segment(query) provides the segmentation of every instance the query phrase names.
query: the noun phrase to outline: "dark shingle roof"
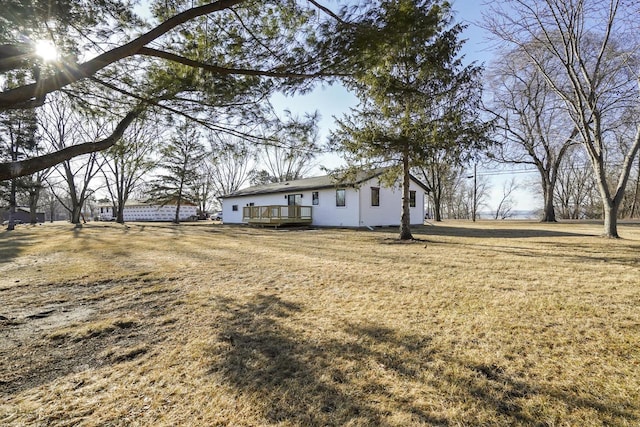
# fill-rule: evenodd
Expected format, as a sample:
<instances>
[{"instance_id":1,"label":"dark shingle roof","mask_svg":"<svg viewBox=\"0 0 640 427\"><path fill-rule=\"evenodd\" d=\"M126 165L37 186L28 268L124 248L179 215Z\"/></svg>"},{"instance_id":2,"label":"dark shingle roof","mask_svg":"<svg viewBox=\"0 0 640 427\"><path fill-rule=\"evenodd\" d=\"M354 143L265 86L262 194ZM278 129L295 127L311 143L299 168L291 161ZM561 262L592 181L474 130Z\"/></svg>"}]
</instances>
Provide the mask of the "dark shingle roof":
<instances>
[{"instance_id":1,"label":"dark shingle roof","mask_svg":"<svg viewBox=\"0 0 640 427\"><path fill-rule=\"evenodd\" d=\"M347 187L356 186L361 183L382 174L387 168L379 168L374 170L358 172L355 176L349 176L345 178L338 175L328 175L294 180L283 182L258 185L239 190L233 193L226 195L220 197L227 198L262 194L285 193L289 193L299 191L341 187ZM427 190L424 184L412 177L420 186Z\"/></svg>"}]
</instances>

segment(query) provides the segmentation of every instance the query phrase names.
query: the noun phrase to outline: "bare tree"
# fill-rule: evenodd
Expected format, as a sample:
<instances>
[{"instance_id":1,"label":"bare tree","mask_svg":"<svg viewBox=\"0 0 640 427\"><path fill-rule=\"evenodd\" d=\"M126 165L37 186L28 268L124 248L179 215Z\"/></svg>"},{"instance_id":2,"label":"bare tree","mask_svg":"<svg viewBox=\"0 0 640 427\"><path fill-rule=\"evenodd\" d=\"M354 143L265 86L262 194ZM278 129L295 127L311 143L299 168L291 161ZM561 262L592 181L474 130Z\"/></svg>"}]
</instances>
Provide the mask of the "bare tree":
<instances>
[{"instance_id":1,"label":"bare tree","mask_svg":"<svg viewBox=\"0 0 640 427\"><path fill-rule=\"evenodd\" d=\"M500 219L504 220L513 216L513 209L514 203L513 198L513 194L519 187L514 177L509 180L504 182L502 188L502 193L501 198L496 208L494 219Z\"/></svg>"},{"instance_id":2,"label":"bare tree","mask_svg":"<svg viewBox=\"0 0 640 427\"><path fill-rule=\"evenodd\" d=\"M452 173L451 178L443 182L444 186L442 204L443 216L449 219L472 219L474 211L479 218L479 211L487 206L490 187L486 176L481 175L477 175L475 180L473 180L473 175L462 169L458 169L456 173Z\"/></svg>"},{"instance_id":3,"label":"bare tree","mask_svg":"<svg viewBox=\"0 0 640 427\"><path fill-rule=\"evenodd\" d=\"M490 30L501 39L520 48L531 64L541 72L548 84L563 101L577 131L579 138L588 155L602 201L604 217L604 236L618 238L617 217L635 157L640 147L640 121L637 113L640 108L640 88L637 71L640 67L640 22L637 18L640 14L640 3L620 0L504 0L493 3L490 13L485 16ZM614 181L609 181L609 174L614 171L613 164L617 164ZM621 150L612 161L611 150ZM633 116L633 122L627 122Z\"/></svg>"},{"instance_id":4,"label":"bare tree","mask_svg":"<svg viewBox=\"0 0 640 427\"><path fill-rule=\"evenodd\" d=\"M33 224L37 223L37 213L40 202L40 196L45 187L46 180L53 169L45 169L28 176L24 190L27 195L27 204L29 208L30 218L30 223Z\"/></svg>"},{"instance_id":5,"label":"bare tree","mask_svg":"<svg viewBox=\"0 0 640 427\"><path fill-rule=\"evenodd\" d=\"M495 137L498 142L490 153L491 157L502 163L534 166L539 174L544 204L542 222L555 222L554 191L559 170L566 151L574 144L578 131L571 121L564 103L549 85L541 72L535 67L528 66L526 57L519 47L501 57L492 68L490 81L492 98L489 109L494 118L496 132ZM539 56L545 55L544 50ZM496 219L500 213L498 209Z\"/></svg>"},{"instance_id":6,"label":"bare tree","mask_svg":"<svg viewBox=\"0 0 640 427\"><path fill-rule=\"evenodd\" d=\"M155 166L152 156L156 148L156 143L160 138L160 131L155 120L147 120L143 117L135 122L127 131L121 140L107 150L100 153L103 161L100 169L104 178L107 190L113 204L113 211L117 222L124 223L124 207L132 192L141 185L144 179Z\"/></svg>"},{"instance_id":7,"label":"bare tree","mask_svg":"<svg viewBox=\"0 0 640 427\"><path fill-rule=\"evenodd\" d=\"M270 142L265 144L258 152L257 159L262 168L253 174L252 180L255 184L271 182L281 182L300 179L306 176L314 167L313 161L319 151L318 142L318 125L319 115L317 111L312 114L308 114L301 118L293 116L289 111L285 111L287 117L283 120L275 133L267 138Z\"/></svg>"},{"instance_id":8,"label":"bare tree","mask_svg":"<svg viewBox=\"0 0 640 427\"><path fill-rule=\"evenodd\" d=\"M61 96L57 96L42 112L42 120L43 140L51 146L51 151L59 151L76 145L84 141L99 137L105 131L104 126L96 120L88 120L73 109L70 103ZM95 190L91 188L92 181L100 170L97 153L89 153L86 158L65 160L54 167L59 181L53 175L48 178L51 187L58 189L54 193L62 205L69 211L72 223L78 227L82 227L81 219L83 206ZM59 184L64 182L64 186Z\"/></svg>"},{"instance_id":9,"label":"bare tree","mask_svg":"<svg viewBox=\"0 0 640 427\"><path fill-rule=\"evenodd\" d=\"M52 189L48 185L47 180L45 180L45 186L42 191L40 197L40 204L45 212L45 220L48 215L49 217L49 221L52 222L57 219L57 212L62 208Z\"/></svg>"},{"instance_id":10,"label":"bare tree","mask_svg":"<svg viewBox=\"0 0 640 427\"><path fill-rule=\"evenodd\" d=\"M560 218L567 219L601 218L602 214L601 203L595 203L593 199L598 199L597 188L592 172L584 153L573 148L567 152L563 165L558 172L557 184L554 190L554 202L557 207Z\"/></svg>"},{"instance_id":11,"label":"bare tree","mask_svg":"<svg viewBox=\"0 0 640 427\"><path fill-rule=\"evenodd\" d=\"M212 150L207 159L208 166L213 186L213 193L218 197L232 193L238 190L249 181L256 167L256 152L245 141L226 135L219 135L212 144Z\"/></svg>"},{"instance_id":12,"label":"bare tree","mask_svg":"<svg viewBox=\"0 0 640 427\"><path fill-rule=\"evenodd\" d=\"M457 162L450 158L450 152L446 150L434 150L426 164L417 168L419 174L429 188L428 196L433 205L433 219L438 222L443 220L443 210L446 204L446 193L452 191L455 182L459 177L461 169L457 166Z\"/></svg>"}]
</instances>

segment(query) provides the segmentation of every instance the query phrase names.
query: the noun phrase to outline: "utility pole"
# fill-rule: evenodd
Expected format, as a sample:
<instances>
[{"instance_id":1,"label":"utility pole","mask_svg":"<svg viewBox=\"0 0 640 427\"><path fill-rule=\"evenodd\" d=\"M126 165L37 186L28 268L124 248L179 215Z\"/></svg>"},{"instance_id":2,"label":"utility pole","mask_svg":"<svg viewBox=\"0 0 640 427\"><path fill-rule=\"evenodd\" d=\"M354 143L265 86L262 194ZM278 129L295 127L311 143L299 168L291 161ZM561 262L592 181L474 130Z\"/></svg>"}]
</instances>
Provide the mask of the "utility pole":
<instances>
[{"instance_id":1,"label":"utility pole","mask_svg":"<svg viewBox=\"0 0 640 427\"><path fill-rule=\"evenodd\" d=\"M474 163L474 166L473 175L469 175L465 178L469 179L473 178L473 190L472 209L471 213L472 217L472 221L474 222L476 221L477 207L477 163Z\"/></svg>"},{"instance_id":2,"label":"utility pole","mask_svg":"<svg viewBox=\"0 0 640 427\"><path fill-rule=\"evenodd\" d=\"M474 163L473 185L473 202L472 217L472 221L476 223L477 203L477 163Z\"/></svg>"}]
</instances>

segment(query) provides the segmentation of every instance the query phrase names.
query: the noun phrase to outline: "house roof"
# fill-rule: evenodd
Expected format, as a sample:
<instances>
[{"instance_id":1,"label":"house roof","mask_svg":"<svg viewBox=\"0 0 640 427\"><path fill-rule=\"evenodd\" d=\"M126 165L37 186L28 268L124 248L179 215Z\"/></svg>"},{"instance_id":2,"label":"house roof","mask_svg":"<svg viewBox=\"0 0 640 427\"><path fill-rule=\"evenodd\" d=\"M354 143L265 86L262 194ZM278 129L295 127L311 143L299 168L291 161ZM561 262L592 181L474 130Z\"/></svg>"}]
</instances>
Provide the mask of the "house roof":
<instances>
[{"instance_id":1,"label":"house roof","mask_svg":"<svg viewBox=\"0 0 640 427\"><path fill-rule=\"evenodd\" d=\"M30 209L29 207L17 206L16 207L16 211L21 211L26 213L30 213ZM44 214L44 211L40 211L38 210L37 209L36 214Z\"/></svg>"},{"instance_id":2,"label":"house roof","mask_svg":"<svg viewBox=\"0 0 640 427\"><path fill-rule=\"evenodd\" d=\"M226 198L278 193L290 193L298 191L343 187L350 187L357 186L366 181L381 175L387 168L380 168L368 171L361 171L352 176L348 176L342 180L339 175L328 175L268 184L258 185L239 190L233 193L219 197ZM428 187L411 175L411 179L426 191L429 191Z\"/></svg>"},{"instance_id":3,"label":"house roof","mask_svg":"<svg viewBox=\"0 0 640 427\"><path fill-rule=\"evenodd\" d=\"M163 204L164 203L149 201L143 201L135 199L130 199L125 202L125 207L131 207L154 206L160 206L160 205L164 206L168 205L171 206L176 205L176 201L174 200L169 201ZM182 206L198 206L190 201L184 199L180 202ZM107 202L105 203L97 203L96 206L99 207L113 207L113 202Z\"/></svg>"}]
</instances>

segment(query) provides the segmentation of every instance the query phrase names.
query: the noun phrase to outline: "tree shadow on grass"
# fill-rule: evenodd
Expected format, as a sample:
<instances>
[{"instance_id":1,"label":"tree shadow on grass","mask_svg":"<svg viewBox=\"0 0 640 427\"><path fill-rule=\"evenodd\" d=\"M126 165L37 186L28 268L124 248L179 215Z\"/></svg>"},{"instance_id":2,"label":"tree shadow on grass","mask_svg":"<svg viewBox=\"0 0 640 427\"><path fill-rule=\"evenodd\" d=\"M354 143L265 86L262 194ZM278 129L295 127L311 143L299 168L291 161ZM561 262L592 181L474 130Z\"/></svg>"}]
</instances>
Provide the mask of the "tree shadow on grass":
<instances>
[{"instance_id":1,"label":"tree shadow on grass","mask_svg":"<svg viewBox=\"0 0 640 427\"><path fill-rule=\"evenodd\" d=\"M14 231L7 231L5 230L0 232L0 264L10 262L22 254L23 248L30 243L29 237L24 235L16 236Z\"/></svg>"},{"instance_id":2,"label":"tree shadow on grass","mask_svg":"<svg viewBox=\"0 0 640 427\"><path fill-rule=\"evenodd\" d=\"M217 301L228 317L218 339L227 344L221 348L221 353L211 368L211 373L220 375L235 388L256 399L252 404L261 417L271 423L288 422L297 425L337 425L359 416L364 410L366 419L373 424L379 424L379 420L370 408L364 408L356 404L328 379L323 378L323 372L330 372L330 361L325 358L321 349L296 337L292 330L283 326L281 320L300 311L300 307L274 296L259 295L252 301L240 306L231 300Z\"/></svg>"},{"instance_id":3,"label":"tree shadow on grass","mask_svg":"<svg viewBox=\"0 0 640 427\"><path fill-rule=\"evenodd\" d=\"M108 280L89 284L77 283L46 284L49 294L44 302L37 307L16 307L13 317L0 321L0 337L3 341L0 351L0 399L52 382L69 375L131 360L146 354L152 346L164 339L175 326L168 324L158 324L163 315L180 300L180 294L174 290L161 288L154 292L146 292L154 283L143 278L138 282L122 282ZM141 292L145 292L144 298L137 298ZM26 311L27 315L14 315Z\"/></svg>"},{"instance_id":4,"label":"tree shadow on grass","mask_svg":"<svg viewBox=\"0 0 640 427\"><path fill-rule=\"evenodd\" d=\"M463 360L451 349L436 348L429 334L408 335L376 324L346 324L331 332L331 336L309 335L289 325L303 308L276 296L258 295L252 301L241 303L230 299L218 300L217 305L224 313L217 344L211 349L212 359L211 374L218 376L248 400L256 415L265 423L293 425L431 425L486 424L488 418L499 425L538 425L541 421L524 408L528 399L542 398L556 407L591 411L598 414L602 422L614 424L635 423L638 419L619 402L611 402L606 398L584 398L572 390L533 383L529 380L512 377L504 368L471 360ZM442 402L448 402L454 408L448 413Z\"/></svg>"},{"instance_id":5,"label":"tree shadow on grass","mask_svg":"<svg viewBox=\"0 0 640 427\"><path fill-rule=\"evenodd\" d=\"M476 238L499 238L503 239L514 238L531 238L554 237L590 237L597 236L597 234L578 233L558 230L523 228L473 228L449 226L437 224L439 225L427 227L425 226L415 228L414 232L431 236L465 237Z\"/></svg>"}]
</instances>

